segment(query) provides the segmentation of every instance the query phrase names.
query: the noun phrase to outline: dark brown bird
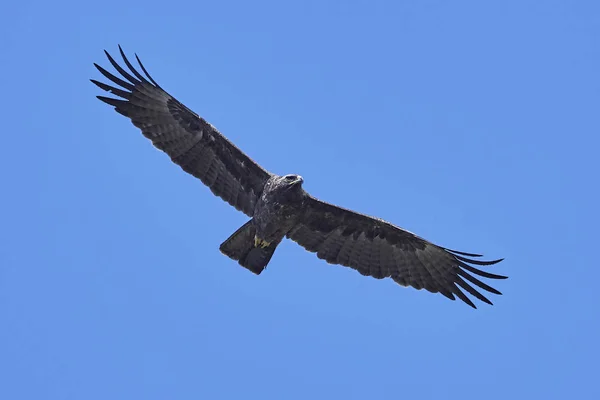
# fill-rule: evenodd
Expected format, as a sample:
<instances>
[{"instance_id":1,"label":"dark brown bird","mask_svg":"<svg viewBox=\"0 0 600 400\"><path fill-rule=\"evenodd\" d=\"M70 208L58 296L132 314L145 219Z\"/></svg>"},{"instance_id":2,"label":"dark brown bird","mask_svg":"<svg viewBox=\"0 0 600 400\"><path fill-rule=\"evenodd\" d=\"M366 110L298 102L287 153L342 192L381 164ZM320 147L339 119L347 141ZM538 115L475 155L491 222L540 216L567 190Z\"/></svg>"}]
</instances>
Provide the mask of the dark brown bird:
<instances>
[{"instance_id":1,"label":"dark brown bird","mask_svg":"<svg viewBox=\"0 0 600 400\"><path fill-rule=\"evenodd\" d=\"M473 275L493 279L505 279L506 277L485 272L471 265L485 266L495 264L503 260L484 261L475 259L481 255L461 252L438 246L414 234L380 219L364 215L318 200L304 191L302 177L298 175L279 176L265 170L230 142L214 127L162 89L150 76L136 55L142 74L133 67L119 45L119 51L130 73L124 69L105 51L109 61L122 78L117 77L96 64L96 68L117 87L93 80L94 84L119 98L96 96L102 101L114 107L117 112L129 118L156 147L164 152L185 171L200 179L214 194L252 218L219 246L221 251L255 274L259 274L265 269L279 243L285 238L289 238L327 262L353 268L363 275L380 279L389 277L399 284L442 294L453 301L457 297L472 307L477 308L462 290L489 304L493 304L472 285L498 295L502 294Z\"/></svg>"}]
</instances>

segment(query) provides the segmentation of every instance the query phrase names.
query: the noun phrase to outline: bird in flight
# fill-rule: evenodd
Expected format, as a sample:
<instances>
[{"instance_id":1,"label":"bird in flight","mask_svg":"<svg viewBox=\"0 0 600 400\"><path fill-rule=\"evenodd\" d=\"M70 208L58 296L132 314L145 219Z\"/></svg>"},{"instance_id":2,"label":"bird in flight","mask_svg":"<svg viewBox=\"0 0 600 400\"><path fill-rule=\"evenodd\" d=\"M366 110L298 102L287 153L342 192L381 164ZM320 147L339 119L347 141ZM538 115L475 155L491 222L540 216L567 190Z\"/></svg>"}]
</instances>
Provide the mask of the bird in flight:
<instances>
[{"instance_id":1,"label":"bird in flight","mask_svg":"<svg viewBox=\"0 0 600 400\"><path fill-rule=\"evenodd\" d=\"M280 242L287 237L330 264L337 264L357 270L360 274L378 279L390 278L399 284L442 294L453 301L457 297L471 307L477 308L465 292L486 303L493 304L478 289L498 295L502 294L477 278L504 279L508 277L486 272L473 266L489 266L503 260L485 261L478 259L481 255L462 252L438 246L410 232L381 219L361 214L317 199L303 190L303 178L295 173L282 176L268 172L233 144L212 125L162 89L149 74L137 55L135 56L143 75L129 61L119 45L120 54L129 72L119 65L109 53L105 51L108 60L121 77L115 76L99 65L93 64L114 86L92 79L93 84L117 97L96 96L131 121L153 145L167 154L173 162L208 186L214 194L251 218L220 245L220 251L257 275L265 269Z\"/></svg>"}]
</instances>

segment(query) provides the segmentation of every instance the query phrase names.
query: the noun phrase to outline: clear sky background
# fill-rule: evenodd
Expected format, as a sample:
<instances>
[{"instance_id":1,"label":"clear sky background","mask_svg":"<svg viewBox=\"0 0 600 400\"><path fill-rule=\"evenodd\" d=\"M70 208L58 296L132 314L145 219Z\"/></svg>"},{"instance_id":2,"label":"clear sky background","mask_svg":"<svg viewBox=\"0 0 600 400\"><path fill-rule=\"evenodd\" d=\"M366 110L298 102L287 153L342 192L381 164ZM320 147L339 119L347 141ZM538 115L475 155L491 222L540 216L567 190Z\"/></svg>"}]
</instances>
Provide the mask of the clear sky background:
<instances>
[{"instance_id":1,"label":"clear sky background","mask_svg":"<svg viewBox=\"0 0 600 400\"><path fill-rule=\"evenodd\" d=\"M596 1L231 1L108 1L96 2L13 1L0 8L2 144L0 164L0 399L291 399L327 398L597 399L600 322L598 243L600 96L600 3ZM257 277L222 255L217 246L247 220L151 146L135 126L94 97L102 92L87 80L101 77L91 63L109 66L102 49L116 53L119 42L129 54L138 53L155 79L176 97L211 122L252 157L274 173L300 173L305 179L305 189L322 199L389 220L443 246L507 259L491 269L510 278L493 284L505 294L491 297L494 307L478 302L478 310L430 293L364 277L349 268L328 265L290 241L282 243L265 273Z\"/></svg>"}]
</instances>

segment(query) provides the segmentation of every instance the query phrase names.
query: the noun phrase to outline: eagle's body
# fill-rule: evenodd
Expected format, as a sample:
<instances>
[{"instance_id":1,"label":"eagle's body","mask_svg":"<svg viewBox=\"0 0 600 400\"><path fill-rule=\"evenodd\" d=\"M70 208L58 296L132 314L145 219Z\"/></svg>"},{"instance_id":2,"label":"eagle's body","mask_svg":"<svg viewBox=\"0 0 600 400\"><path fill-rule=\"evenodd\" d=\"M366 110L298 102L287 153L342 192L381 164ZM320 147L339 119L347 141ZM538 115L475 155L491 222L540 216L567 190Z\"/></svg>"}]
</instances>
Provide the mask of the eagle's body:
<instances>
[{"instance_id":1,"label":"eagle's body","mask_svg":"<svg viewBox=\"0 0 600 400\"><path fill-rule=\"evenodd\" d=\"M239 261L241 265L258 274L266 267L276 247L283 239L297 224L302 215L304 208L304 203L308 195L302 188L303 179L297 175L287 175L283 176L273 175L265 184L263 191L254 208L253 218L219 247L222 252L232 258ZM255 240L243 240L243 245L241 239L248 237Z\"/></svg>"},{"instance_id":2,"label":"eagle's body","mask_svg":"<svg viewBox=\"0 0 600 400\"><path fill-rule=\"evenodd\" d=\"M306 194L302 187L303 180L300 176L294 175L279 176L275 175L266 183L258 202L255 207L253 221L257 231L257 237L267 242L279 242L296 224L301 214Z\"/></svg>"},{"instance_id":3,"label":"eagle's body","mask_svg":"<svg viewBox=\"0 0 600 400\"><path fill-rule=\"evenodd\" d=\"M107 53L108 59L125 80L117 77L95 64L99 71L120 88L92 80L96 85L122 99L98 96L99 99L115 107L116 111L129 118L155 146L169 155L172 161L207 185L212 192L252 218L219 246L223 253L254 273L260 274L270 261L279 243L285 238L291 239L329 263L347 266L365 275L380 279L389 277L399 284L440 293L453 300L457 297L473 307L473 302L462 292L461 288L485 303L492 303L466 281L494 294L501 293L470 274L493 279L502 279L506 277L485 272L470 265L492 265L502 260L482 261L472 258L481 256L443 248L383 220L354 212L316 199L302 189L303 179L298 175L276 175L265 170L230 142L214 127L162 89L151 77L137 58L145 77L134 68L119 47L123 60L133 75L125 70Z\"/></svg>"}]
</instances>

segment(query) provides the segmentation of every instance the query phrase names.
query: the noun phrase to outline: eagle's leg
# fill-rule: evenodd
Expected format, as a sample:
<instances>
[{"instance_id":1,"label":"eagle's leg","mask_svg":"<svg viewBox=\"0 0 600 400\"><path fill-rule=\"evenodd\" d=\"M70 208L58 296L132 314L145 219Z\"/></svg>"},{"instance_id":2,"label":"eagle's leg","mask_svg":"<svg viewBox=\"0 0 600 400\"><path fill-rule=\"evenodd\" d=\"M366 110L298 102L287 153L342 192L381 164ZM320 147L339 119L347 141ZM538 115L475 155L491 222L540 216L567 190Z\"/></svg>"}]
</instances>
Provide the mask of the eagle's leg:
<instances>
[{"instance_id":1,"label":"eagle's leg","mask_svg":"<svg viewBox=\"0 0 600 400\"><path fill-rule=\"evenodd\" d=\"M220 245L220 251L224 254L236 261L241 265L256 274L260 274L265 268L269 262L279 242L268 242L256 236L256 229L251 219L241 227Z\"/></svg>"}]
</instances>

